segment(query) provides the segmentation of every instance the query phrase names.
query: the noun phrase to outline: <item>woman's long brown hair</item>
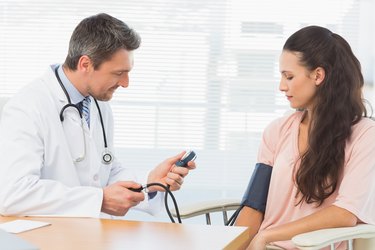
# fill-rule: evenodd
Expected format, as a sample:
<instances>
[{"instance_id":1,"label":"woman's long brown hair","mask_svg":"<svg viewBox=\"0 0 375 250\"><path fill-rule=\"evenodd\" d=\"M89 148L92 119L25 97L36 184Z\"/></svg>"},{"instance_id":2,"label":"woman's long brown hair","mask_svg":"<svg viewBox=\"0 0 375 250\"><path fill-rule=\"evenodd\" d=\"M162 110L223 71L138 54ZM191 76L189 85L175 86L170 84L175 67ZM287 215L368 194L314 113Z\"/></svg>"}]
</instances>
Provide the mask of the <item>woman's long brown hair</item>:
<instances>
[{"instance_id":1,"label":"woman's long brown hair","mask_svg":"<svg viewBox=\"0 0 375 250\"><path fill-rule=\"evenodd\" d=\"M296 196L302 195L300 202L317 203L319 207L336 189L344 167L346 141L350 138L353 125L366 115L366 111L362 96L362 88L364 84L360 63L353 53L348 43L340 36L323 27L313 26L308 26L294 33L286 42L283 49L292 52L298 52L300 63L311 71L321 66L325 71L325 77L322 83L318 86L314 101L314 107L310 114L311 120L309 131L307 151L301 157L301 164L296 173L295 179L299 192Z\"/></svg>"}]
</instances>

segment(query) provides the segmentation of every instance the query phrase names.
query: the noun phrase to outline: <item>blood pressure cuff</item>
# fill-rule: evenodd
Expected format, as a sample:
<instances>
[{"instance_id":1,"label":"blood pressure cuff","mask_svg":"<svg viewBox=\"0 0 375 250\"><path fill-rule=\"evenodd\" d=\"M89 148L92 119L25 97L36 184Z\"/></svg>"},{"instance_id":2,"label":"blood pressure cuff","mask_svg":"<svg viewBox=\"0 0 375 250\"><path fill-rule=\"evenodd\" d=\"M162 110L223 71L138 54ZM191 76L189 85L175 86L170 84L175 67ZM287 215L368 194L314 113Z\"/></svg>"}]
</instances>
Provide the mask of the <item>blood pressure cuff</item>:
<instances>
[{"instance_id":1,"label":"blood pressure cuff","mask_svg":"<svg viewBox=\"0 0 375 250\"><path fill-rule=\"evenodd\" d=\"M245 193L241 202L241 206L247 206L252 208L263 213L265 212L266 205L269 187L272 170L271 166L261 163L257 163Z\"/></svg>"}]
</instances>

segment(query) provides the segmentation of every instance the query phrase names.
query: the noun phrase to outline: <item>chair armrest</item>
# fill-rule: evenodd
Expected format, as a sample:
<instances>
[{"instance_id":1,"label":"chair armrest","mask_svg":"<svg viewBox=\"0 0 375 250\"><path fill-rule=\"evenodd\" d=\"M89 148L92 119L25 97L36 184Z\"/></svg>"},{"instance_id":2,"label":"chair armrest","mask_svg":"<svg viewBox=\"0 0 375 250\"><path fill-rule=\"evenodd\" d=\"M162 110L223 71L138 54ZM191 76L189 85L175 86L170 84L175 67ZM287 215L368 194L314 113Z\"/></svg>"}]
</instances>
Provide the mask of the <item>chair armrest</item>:
<instances>
[{"instance_id":1,"label":"chair armrest","mask_svg":"<svg viewBox=\"0 0 375 250\"><path fill-rule=\"evenodd\" d=\"M292 238L292 241L299 249L306 250L320 249L324 247L337 242L355 239L360 238L371 238L375 237L375 226L366 224L358 224L357 226L351 227L334 228L328 229L323 229L301 234L296 236Z\"/></svg>"},{"instance_id":2,"label":"chair armrest","mask_svg":"<svg viewBox=\"0 0 375 250\"><path fill-rule=\"evenodd\" d=\"M238 208L240 205L240 199L217 199L219 200L205 201L199 202L192 204L179 207L179 210L180 216L183 220L184 219L201 215L208 213L226 211L234 210ZM173 209L171 209L171 212L174 217L176 217L176 211Z\"/></svg>"}]
</instances>

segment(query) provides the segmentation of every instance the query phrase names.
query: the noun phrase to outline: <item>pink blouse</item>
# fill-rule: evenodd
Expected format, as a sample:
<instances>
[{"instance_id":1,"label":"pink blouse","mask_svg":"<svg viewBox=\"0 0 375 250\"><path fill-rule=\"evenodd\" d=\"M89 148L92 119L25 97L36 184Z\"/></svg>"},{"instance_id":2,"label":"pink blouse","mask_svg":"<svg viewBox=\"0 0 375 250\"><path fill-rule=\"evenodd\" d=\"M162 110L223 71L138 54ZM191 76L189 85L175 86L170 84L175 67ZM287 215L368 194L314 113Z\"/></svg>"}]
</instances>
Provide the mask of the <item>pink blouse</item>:
<instances>
[{"instance_id":1,"label":"pink blouse","mask_svg":"<svg viewBox=\"0 0 375 250\"><path fill-rule=\"evenodd\" d=\"M360 221L370 224L375 224L375 122L368 118L363 118L360 122L353 126L352 136L346 145L345 153L344 172L336 190L330 197L326 199L322 205L318 207L314 204L308 204L305 202L296 206L298 200L294 197L297 192L297 188L293 179L295 169L294 164L298 168L300 164L298 146L298 136L299 126L303 113L298 111L290 115L280 118L271 123L264 131L258 155L258 162L267 164L273 167L266 209L263 221L259 230L263 230L284 224L301 218L316 212L328 206L333 205L346 209L356 215ZM291 241L274 242L275 245L288 249L296 249ZM336 249L341 249L343 244Z\"/></svg>"}]
</instances>

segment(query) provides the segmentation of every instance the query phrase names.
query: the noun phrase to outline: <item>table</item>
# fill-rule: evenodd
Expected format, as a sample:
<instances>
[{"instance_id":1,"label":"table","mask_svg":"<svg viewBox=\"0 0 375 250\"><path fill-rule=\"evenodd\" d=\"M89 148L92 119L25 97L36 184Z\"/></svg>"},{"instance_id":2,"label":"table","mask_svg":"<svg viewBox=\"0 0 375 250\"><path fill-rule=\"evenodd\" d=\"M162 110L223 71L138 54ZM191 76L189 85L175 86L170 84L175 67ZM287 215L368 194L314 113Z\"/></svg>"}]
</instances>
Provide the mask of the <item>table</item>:
<instances>
[{"instance_id":1,"label":"table","mask_svg":"<svg viewBox=\"0 0 375 250\"><path fill-rule=\"evenodd\" d=\"M50 222L50 226L40 228L17 234L17 236L22 238L37 246L42 250L47 250L51 249L56 250L64 249L75 250L94 250L98 249L102 250L147 249L174 250L187 249L191 250L200 249L241 249L249 237L249 229L245 227L234 227L182 224L178 224L159 222L150 222L85 218L47 217L4 217L0 216L0 223L17 219L35 220L39 221Z\"/></svg>"}]
</instances>

